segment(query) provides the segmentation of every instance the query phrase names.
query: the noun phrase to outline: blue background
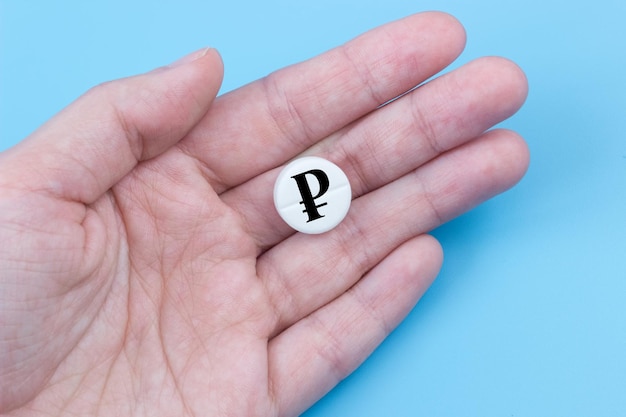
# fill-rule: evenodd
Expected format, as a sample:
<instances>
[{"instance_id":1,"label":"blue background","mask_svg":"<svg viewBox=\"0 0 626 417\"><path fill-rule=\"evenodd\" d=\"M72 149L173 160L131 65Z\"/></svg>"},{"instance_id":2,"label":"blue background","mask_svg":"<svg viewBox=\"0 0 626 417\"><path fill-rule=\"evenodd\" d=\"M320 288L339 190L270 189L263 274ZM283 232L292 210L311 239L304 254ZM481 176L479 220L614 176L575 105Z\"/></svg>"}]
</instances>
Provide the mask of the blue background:
<instances>
[{"instance_id":1,"label":"blue background","mask_svg":"<svg viewBox=\"0 0 626 417\"><path fill-rule=\"evenodd\" d=\"M446 257L440 277L412 313L363 366L307 412L305 416L626 416L626 81L626 3L622 0L575 1L533 0L515 2L491 1L433 1L369 0L296 2L292 1L86 1L64 2L2 0L0 4L0 150L14 144L90 87L101 82L149 70L205 45L219 48L227 70L222 91L228 91L279 68L315 55L375 26L420 10L438 9L452 13L464 23L468 33L468 48L453 67L483 55L504 55L518 62L529 76L530 94L524 109L503 124L527 137L532 157L529 172L519 186L433 232L442 242Z\"/></svg>"}]
</instances>

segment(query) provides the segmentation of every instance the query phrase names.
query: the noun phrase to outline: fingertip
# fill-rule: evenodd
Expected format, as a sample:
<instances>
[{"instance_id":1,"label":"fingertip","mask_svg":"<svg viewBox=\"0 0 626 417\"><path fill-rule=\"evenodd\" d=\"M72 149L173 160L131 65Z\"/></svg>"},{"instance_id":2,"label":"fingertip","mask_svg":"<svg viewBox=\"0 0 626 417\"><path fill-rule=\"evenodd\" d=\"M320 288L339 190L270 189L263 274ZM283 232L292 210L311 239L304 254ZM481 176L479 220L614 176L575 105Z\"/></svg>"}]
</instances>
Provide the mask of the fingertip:
<instances>
[{"instance_id":1,"label":"fingertip","mask_svg":"<svg viewBox=\"0 0 626 417\"><path fill-rule=\"evenodd\" d=\"M490 176L494 179L497 179L497 193L505 191L512 187L520 181L526 173L529 166L530 156L529 148L526 142L521 135L514 131L500 128L486 132L479 141L487 145L491 150L491 157L486 158L483 154L482 163L482 167L485 177Z\"/></svg>"},{"instance_id":2,"label":"fingertip","mask_svg":"<svg viewBox=\"0 0 626 417\"><path fill-rule=\"evenodd\" d=\"M496 56L489 56L477 59L474 63L481 66L483 76L486 82L498 82L500 98L511 108L511 115L522 106L526 99L529 91L528 82L526 75L520 66L513 61L507 58Z\"/></svg>"},{"instance_id":3,"label":"fingertip","mask_svg":"<svg viewBox=\"0 0 626 417\"><path fill-rule=\"evenodd\" d=\"M521 135L514 131L506 129L499 129L508 139L506 142L506 154L508 157L508 163L515 174L515 179L513 185L521 180L528 170L530 162L530 150L527 143Z\"/></svg>"},{"instance_id":4,"label":"fingertip","mask_svg":"<svg viewBox=\"0 0 626 417\"><path fill-rule=\"evenodd\" d=\"M431 19L434 25L438 25L440 33L444 33L446 37L456 41L450 45L455 45L457 49L456 51L459 56L465 47L467 40L467 34L464 26L461 21L451 14L443 11L429 11L421 13Z\"/></svg>"},{"instance_id":5,"label":"fingertip","mask_svg":"<svg viewBox=\"0 0 626 417\"><path fill-rule=\"evenodd\" d=\"M410 269L407 274L407 278L412 280L418 277L421 290L421 292L425 291L439 273L441 269L444 255L442 246L438 240L431 235L425 234L413 238L398 249L406 254L408 261L407 265Z\"/></svg>"},{"instance_id":6,"label":"fingertip","mask_svg":"<svg viewBox=\"0 0 626 417\"><path fill-rule=\"evenodd\" d=\"M431 271L434 278L439 272L442 266L444 258L444 253L443 248L441 244L433 235L425 234L420 237L424 242L425 247L428 251L428 255L432 262L433 270Z\"/></svg>"},{"instance_id":7,"label":"fingertip","mask_svg":"<svg viewBox=\"0 0 626 417\"><path fill-rule=\"evenodd\" d=\"M186 55L170 64L165 67L167 70L184 71L201 71L195 75L208 78L205 82L215 90L215 85L219 89L223 80L224 66L222 58L219 52L214 48L210 47L206 47Z\"/></svg>"},{"instance_id":8,"label":"fingertip","mask_svg":"<svg viewBox=\"0 0 626 417\"><path fill-rule=\"evenodd\" d=\"M223 78L224 70L224 64L221 55L217 49L213 48L205 48L202 53L200 57L193 61L200 65L203 65L211 69L213 73L219 77L219 83L221 84Z\"/></svg>"},{"instance_id":9,"label":"fingertip","mask_svg":"<svg viewBox=\"0 0 626 417\"><path fill-rule=\"evenodd\" d=\"M528 79L524 71L516 62L504 57L492 57L492 59L499 63L499 65L503 73L507 75L510 82L511 88L518 100L518 106L521 107L525 101L528 95L529 87Z\"/></svg>"},{"instance_id":10,"label":"fingertip","mask_svg":"<svg viewBox=\"0 0 626 417\"><path fill-rule=\"evenodd\" d=\"M465 29L461 22L455 17L448 13L440 11L426 11L411 15L401 20L409 27L405 32L405 36L410 37L414 37L415 44L423 44L435 46L429 52L429 56L419 56L418 59L437 63L437 72L444 68L452 62L461 54L465 47L467 38Z\"/></svg>"}]
</instances>

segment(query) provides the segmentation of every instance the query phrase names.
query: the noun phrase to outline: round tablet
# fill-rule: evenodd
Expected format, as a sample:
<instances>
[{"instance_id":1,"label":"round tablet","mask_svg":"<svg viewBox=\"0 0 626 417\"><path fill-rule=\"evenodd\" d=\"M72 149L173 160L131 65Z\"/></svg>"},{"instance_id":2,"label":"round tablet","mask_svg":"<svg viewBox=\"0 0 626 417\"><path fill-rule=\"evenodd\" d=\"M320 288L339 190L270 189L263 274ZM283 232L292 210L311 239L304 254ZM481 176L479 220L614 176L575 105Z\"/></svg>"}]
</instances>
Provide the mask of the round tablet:
<instances>
[{"instance_id":1,"label":"round tablet","mask_svg":"<svg viewBox=\"0 0 626 417\"><path fill-rule=\"evenodd\" d=\"M283 168L275 183L273 196L276 209L285 222L298 231L309 234L319 234L330 230L339 224L347 214L351 201L351 188L348 179L342 170L336 165L329 161L319 157L303 157L293 161Z\"/></svg>"}]
</instances>

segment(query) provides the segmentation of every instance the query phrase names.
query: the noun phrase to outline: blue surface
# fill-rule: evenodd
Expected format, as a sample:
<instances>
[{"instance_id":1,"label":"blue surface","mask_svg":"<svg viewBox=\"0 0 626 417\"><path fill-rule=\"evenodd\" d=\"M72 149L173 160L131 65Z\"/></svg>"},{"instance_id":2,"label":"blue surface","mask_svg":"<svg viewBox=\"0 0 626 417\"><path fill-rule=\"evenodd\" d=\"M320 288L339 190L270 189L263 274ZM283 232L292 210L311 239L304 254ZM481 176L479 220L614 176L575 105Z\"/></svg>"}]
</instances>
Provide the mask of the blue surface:
<instances>
[{"instance_id":1,"label":"blue surface","mask_svg":"<svg viewBox=\"0 0 626 417\"><path fill-rule=\"evenodd\" d=\"M368 0L297 2L290 1L238 2L179 1L160 5L153 1L38 2L5 0L0 2L0 150L21 139L88 88L103 81L152 69L204 45L216 46L225 58L226 74L223 91L230 90L285 65L310 57L377 25L420 10L439 9L456 15L468 31L468 47L455 66L482 55L504 55L518 62L528 74L531 90L525 108L503 125L521 132L530 143L532 162L528 174L518 187L433 232L444 245L446 260L438 280L409 317L361 368L306 413L306 417L327 416L626 416L626 94L626 3L622 0L586 2L531 0L525 2Z\"/></svg>"}]
</instances>

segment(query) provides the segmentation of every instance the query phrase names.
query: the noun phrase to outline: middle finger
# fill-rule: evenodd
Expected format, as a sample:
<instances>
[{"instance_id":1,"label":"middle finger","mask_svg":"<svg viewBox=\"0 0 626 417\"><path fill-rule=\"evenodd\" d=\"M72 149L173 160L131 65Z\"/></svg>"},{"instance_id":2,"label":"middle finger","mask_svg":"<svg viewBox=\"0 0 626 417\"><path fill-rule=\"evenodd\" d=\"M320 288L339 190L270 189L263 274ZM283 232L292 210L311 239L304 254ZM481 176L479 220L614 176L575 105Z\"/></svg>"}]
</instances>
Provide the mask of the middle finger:
<instances>
[{"instance_id":1,"label":"middle finger","mask_svg":"<svg viewBox=\"0 0 626 417\"><path fill-rule=\"evenodd\" d=\"M382 108L325 139L305 152L328 159L342 168L350 180L354 199L376 189L415 169L444 152L467 142L517 111L526 97L527 85L523 72L513 63L505 59L492 57L479 59L426 84L404 97ZM274 208L272 194L273 184L280 169L274 169L222 194L223 200L237 211L243 219L248 230L255 239L261 252L293 234L293 230L285 224Z\"/></svg>"}]
</instances>

